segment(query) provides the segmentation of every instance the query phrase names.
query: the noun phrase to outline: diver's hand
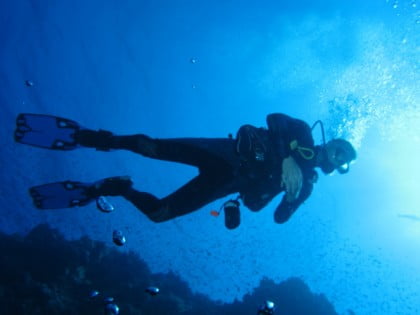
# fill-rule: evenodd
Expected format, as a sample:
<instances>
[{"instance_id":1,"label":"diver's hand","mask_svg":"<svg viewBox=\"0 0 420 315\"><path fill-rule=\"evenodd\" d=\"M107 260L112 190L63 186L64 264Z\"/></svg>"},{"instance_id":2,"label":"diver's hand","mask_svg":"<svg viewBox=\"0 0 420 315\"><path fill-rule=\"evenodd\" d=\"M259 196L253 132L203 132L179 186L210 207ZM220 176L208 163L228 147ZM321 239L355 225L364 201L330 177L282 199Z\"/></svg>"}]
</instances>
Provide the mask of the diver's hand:
<instances>
[{"instance_id":1,"label":"diver's hand","mask_svg":"<svg viewBox=\"0 0 420 315\"><path fill-rule=\"evenodd\" d=\"M288 202L292 202L296 200L299 195L300 191L302 187L303 177L302 172L299 166L291 156L284 159L282 163L282 186L286 192L286 199Z\"/></svg>"}]
</instances>

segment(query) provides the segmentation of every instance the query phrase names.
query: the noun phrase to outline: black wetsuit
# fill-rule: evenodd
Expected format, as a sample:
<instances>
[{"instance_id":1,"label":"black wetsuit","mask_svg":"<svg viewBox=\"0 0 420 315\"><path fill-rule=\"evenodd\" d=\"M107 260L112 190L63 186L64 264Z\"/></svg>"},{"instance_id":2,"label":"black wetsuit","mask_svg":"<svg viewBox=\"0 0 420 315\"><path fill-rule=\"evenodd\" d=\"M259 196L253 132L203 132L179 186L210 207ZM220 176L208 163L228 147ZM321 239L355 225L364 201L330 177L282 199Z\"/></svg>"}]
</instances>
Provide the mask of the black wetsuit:
<instances>
[{"instance_id":1,"label":"black wetsuit","mask_svg":"<svg viewBox=\"0 0 420 315\"><path fill-rule=\"evenodd\" d=\"M293 141L297 141L298 146L315 152L314 142L311 133L311 129L306 123L283 114L272 114L267 116L267 122L268 128L257 128L250 125L245 125L240 128L236 138L190 138L168 139L154 139L145 135L117 136L112 136L109 148L118 149L126 149L151 158L182 163L198 167L199 175L173 193L164 198L160 199L148 193L138 191L132 188L123 196L155 222L163 222L192 212L199 209L209 203L233 193L239 193L245 206L254 211L258 211L265 207L276 195L283 191L281 184L282 162L285 157L292 155L302 170L304 180L301 192L296 201L288 203L284 197L276 210L274 218L277 223L282 223L288 220L301 203L306 200L312 191L313 181L316 175L314 168L314 158L308 159L291 146Z\"/></svg>"}]
</instances>

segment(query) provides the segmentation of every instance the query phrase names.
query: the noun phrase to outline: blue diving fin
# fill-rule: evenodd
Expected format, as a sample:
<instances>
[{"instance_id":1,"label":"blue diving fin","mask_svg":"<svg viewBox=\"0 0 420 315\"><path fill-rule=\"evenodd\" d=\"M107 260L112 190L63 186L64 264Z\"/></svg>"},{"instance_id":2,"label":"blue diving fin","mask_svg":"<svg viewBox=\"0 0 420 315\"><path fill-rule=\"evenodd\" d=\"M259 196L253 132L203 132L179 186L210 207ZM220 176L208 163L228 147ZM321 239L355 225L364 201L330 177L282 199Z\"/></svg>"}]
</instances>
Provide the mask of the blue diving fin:
<instances>
[{"instance_id":1,"label":"blue diving fin","mask_svg":"<svg viewBox=\"0 0 420 315\"><path fill-rule=\"evenodd\" d=\"M32 187L28 190L33 200L34 205L39 209L57 209L84 206L95 200L101 196L122 196L132 187L133 183L129 176L117 176L107 178L91 183L85 183L69 180L60 182L50 183ZM111 212L106 210L103 212Z\"/></svg>"},{"instance_id":2,"label":"blue diving fin","mask_svg":"<svg viewBox=\"0 0 420 315\"><path fill-rule=\"evenodd\" d=\"M75 139L75 132L83 128L77 122L67 119L49 115L33 114L28 114L22 113L17 116L16 123L16 129L14 134L14 138L16 142L33 146L55 150L62 150L66 151L75 149L79 146Z\"/></svg>"},{"instance_id":3,"label":"blue diving fin","mask_svg":"<svg viewBox=\"0 0 420 315\"><path fill-rule=\"evenodd\" d=\"M35 186L30 188L29 192L33 200L34 205L39 209L51 209L70 208L79 206L83 206L88 204L96 199L94 196L90 197L87 190L93 185L74 181L64 181Z\"/></svg>"}]
</instances>

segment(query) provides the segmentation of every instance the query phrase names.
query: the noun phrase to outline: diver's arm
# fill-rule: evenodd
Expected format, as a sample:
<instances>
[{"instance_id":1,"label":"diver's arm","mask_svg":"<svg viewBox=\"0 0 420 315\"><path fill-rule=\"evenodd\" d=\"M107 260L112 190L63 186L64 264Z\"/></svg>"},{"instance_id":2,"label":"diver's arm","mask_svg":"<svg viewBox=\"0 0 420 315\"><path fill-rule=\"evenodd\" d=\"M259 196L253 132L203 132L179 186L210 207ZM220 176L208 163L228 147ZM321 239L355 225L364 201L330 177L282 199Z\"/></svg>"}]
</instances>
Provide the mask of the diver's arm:
<instances>
[{"instance_id":1,"label":"diver's arm","mask_svg":"<svg viewBox=\"0 0 420 315\"><path fill-rule=\"evenodd\" d=\"M286 192L286 198L289 203L295 201L299 197L303 182L303 177L301 169L292 156L283 159L282 164L282 181L281 185Z\"/></svg>"},{"instance_id":2,"label":"diver's arm","mask_svg":"<svg viewBox=\"0 0 420 315\"><path fill-rule=\"evenodd\" d=\"M274 221L277 223L284 223L289 220L289 219L302 203L307 200L311 193L313 189L313 183L306 181L301 190L299 196L295 201L289 202L288 199L287 194L283 196L282 200L276 209L274 215Z\"/></svg>"}]
</instances>

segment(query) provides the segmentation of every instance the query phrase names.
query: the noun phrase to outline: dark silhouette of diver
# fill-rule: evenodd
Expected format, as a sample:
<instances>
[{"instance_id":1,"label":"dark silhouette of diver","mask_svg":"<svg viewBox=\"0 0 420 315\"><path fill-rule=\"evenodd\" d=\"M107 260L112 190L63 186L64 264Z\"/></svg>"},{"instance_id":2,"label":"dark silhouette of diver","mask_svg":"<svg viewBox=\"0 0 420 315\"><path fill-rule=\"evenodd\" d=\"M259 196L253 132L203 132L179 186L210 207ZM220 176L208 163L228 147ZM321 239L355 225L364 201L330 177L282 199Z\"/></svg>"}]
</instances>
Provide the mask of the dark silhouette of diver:
<instances>
[{"instance_id":1,"label":"dark silhouette of diver","mask_svg":"<svg viewBox=\"0 0 420 315\"><path fill-rule=\"evenodd\" d=\"M97 131L85 128L74 121L54 116L31 114L20 114L17 118L16 141L22 143L55 150L70 150L80 147L86 147L104 151L119 149L129 150L150 158L181 163L197 167L199 171L198 175L173 193L161 199L151 194L134 189L130 177L124 176L107 178L93 183L84 183L73 181L53 183L32 187L30 191L36 207L40 209L50 209L83 206L101 196L121 196L128 200L150 219L155 222L163 222L193 212L218 199L239 192L239 197L224 204L226 226L231 229L235 228L240 224L239 200L252 211L260 211L280 192L286 193L274 213L275 222L284 223L310 195L318 176L314 168L319 167L326 175L336 170L342 174L348 172L350 162L356 158L356 152L350 143L342 139L333 139L326 143L322 123L318 120L321 126L323 137L323 145L315 145L310 126L303 121L283 114L271 114L267 116L267 128L258 128L251 125L243 125L238 131L236 137L218 138L189 138L155 139L143 134L120 136L104 130Z\"/></svg>"}]
</instances>

